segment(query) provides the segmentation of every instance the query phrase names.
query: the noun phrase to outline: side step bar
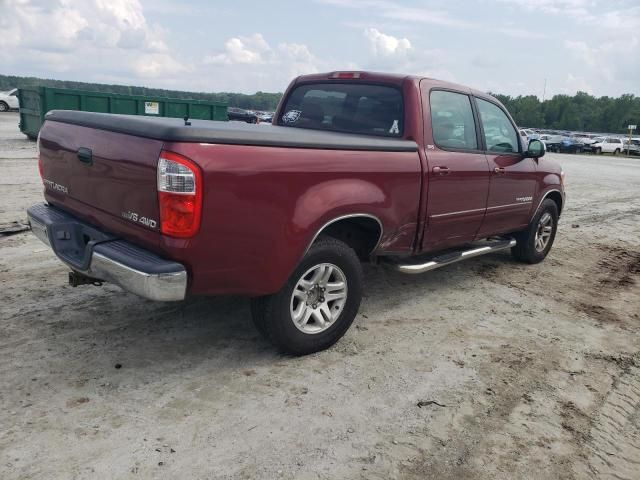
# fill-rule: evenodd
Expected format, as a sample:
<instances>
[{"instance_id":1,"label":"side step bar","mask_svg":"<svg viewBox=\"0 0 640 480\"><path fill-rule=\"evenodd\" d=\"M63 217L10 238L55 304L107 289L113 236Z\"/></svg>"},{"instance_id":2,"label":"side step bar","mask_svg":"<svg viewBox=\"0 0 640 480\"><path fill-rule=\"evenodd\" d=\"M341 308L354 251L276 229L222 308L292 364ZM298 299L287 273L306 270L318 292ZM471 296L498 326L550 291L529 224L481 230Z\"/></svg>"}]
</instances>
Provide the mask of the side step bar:
<instances>
[{"instance_id":1,"label":"side step bar","mask_svg":"<svg viewBox=\"0 0 640 480\"><path fill-rule=\"evenodd\" d=\"M467 259L510 248L516 245L516 240L512 238L507 238L488 242L484 245L475 245L468 249L450 252L431 258L427 261L422 263L392 263L393 268L400 272L408 274L419 274L461 261Z\"/></svg>"}]
</instances>

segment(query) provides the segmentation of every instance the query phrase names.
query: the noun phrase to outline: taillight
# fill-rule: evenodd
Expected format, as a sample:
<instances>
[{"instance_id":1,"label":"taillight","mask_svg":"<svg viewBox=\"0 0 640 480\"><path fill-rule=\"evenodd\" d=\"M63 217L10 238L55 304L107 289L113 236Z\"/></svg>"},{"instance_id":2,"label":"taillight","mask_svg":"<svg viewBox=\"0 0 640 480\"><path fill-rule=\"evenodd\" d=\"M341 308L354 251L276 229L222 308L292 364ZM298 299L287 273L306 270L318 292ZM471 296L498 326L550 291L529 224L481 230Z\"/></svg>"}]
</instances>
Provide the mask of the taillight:
<instances>
[{"instance_id":1,"label":"taillight","mask_svg":"<svg viewBox=\"0 0 640 480\"><path fill-rule=\"evenodd\" d=\"M190 237L196 234L200 226L202 203L202 180L200 168L187 158L172 152L162 151L158 162L157 173L157 185L159 204L161 232L166 235L183 238Z\"/></svg>"}]
</instances>

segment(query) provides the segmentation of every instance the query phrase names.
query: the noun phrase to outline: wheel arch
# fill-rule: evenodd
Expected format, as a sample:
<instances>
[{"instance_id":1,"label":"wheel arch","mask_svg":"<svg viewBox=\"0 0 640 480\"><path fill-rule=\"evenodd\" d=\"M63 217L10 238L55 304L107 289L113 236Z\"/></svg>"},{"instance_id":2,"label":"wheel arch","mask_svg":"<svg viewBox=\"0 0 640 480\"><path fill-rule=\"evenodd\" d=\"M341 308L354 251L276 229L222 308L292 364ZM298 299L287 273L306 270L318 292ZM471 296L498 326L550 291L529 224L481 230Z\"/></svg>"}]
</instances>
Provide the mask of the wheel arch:
<instances>
[{"instance_id":1,"label":"wheel arch","mask_svg":"<svg viewBox=\"0 0 640 480\"><path fill-rule=\"evenodd\" d=\"M322 235L327 235L342 241L354 249L361 259L366 259L366 257L374 252L379 245L383 235L384 229L381 220L375 215L368 213L351 213L335 217L325 222L314 234L304 251L304 255L315 241Z\"/></svg>"},{"instance_id":2,"label":"wheel arch","mask_svg":"<svg viewBox=\"0 0 640 480\"><path fill-rule=\"evenodd\" d=\"M565 200L563 194L560 190L556 189L551 189L544 193L539 202L537 208L533 212L532 219L538 211L541 205L545 199L550 199L554 201L558 207L558 214L560 215L563 209Z\"/></svg>"}]
</instances>

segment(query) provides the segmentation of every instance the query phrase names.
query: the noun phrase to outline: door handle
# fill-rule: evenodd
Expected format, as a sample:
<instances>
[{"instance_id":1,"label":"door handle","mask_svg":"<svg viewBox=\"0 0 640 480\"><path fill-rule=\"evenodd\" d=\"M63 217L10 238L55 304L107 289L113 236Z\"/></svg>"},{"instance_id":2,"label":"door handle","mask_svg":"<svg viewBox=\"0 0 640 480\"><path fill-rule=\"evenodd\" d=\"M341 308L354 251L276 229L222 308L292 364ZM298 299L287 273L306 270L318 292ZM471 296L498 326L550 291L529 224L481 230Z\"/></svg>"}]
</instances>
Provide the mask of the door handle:
<instances>
[{"instance_id":1,"label":"door handle","mask_svg":"<svg viewBox=\"0 0 640 480\"><path fill-rule=\"evenodd\" d=\"M440 166L435 166L437 167L433 167L432 171L434 174L441 175L447 175L450 173L450 169L448 167Z\"/></svg>"},{"instance_id":2,"label":"door handle","mask_svg":"<svg viewBox=\"0 0 640 480\"><path fill-rule=\"evenodd\" d=\"M495 167L494 170L495 173L498 174L505 174L506 172L505 168L503 167Z\"/></svg>"},{"instance_id":3,"label":"door handle","mask_svg":"<svg viewBox=\"0 0 640 480\"><path fill-rule=\"evenodd\" d=\"M77 156L78 160L90 166L93 164L92 154L92 150L88 148L82 147L80 147L77 152Z\"/></svg>"}]
</instances>

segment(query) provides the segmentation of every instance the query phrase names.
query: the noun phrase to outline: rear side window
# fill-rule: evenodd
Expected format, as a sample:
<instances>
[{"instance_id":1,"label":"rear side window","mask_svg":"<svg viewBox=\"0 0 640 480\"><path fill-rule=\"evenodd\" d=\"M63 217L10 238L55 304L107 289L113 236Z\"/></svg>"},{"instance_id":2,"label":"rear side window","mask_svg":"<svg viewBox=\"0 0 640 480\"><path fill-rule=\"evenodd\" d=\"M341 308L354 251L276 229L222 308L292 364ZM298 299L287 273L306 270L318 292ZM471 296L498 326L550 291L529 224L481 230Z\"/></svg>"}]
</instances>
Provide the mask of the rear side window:
<instances>
[{"instance_id":1,"label":"rear side window","mask_svg":"<svg viewBox=\"0 0 640 480\"><path fill-rule=\"evenodd\" d=\"M303 84L295 88L288 97L277 123L283 126L392 137L401 137L403 133L403 100L400 90L391 86L333 82L331 83Z\"/></svg>"},{"instance_id":2,"label":"rear side window","mask_svg":"<svg viewBox=\"0 0 640 480\"><path fill-rule=\"evenodd\" d=\"M519 145L516 131L506 114L497 106L487 101L477 98L477 103L480 116L483 126L487 150L499 152L519 152Z\"/></svg>"},{"instance_id":3,"label":"rear side window","mask_svg":"<svg viewBox=\"0 0 640 480\"><path fill-rule=\"evenodd\" d=\"M478 147L473 113L469 96L453 92L436 90L431 92L430 97L431 118L434 142L442 148L477 150Z\"/></svg>"}]
</instances>

